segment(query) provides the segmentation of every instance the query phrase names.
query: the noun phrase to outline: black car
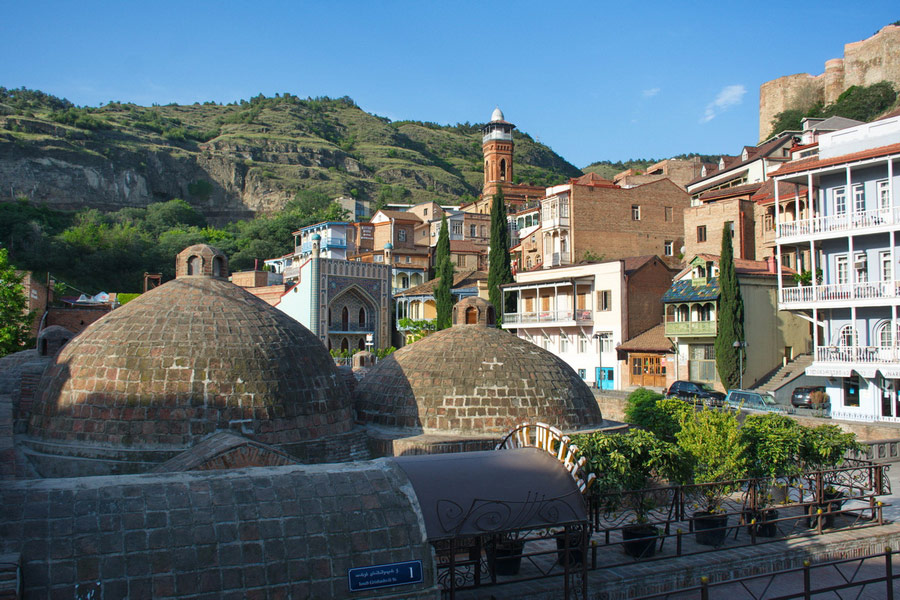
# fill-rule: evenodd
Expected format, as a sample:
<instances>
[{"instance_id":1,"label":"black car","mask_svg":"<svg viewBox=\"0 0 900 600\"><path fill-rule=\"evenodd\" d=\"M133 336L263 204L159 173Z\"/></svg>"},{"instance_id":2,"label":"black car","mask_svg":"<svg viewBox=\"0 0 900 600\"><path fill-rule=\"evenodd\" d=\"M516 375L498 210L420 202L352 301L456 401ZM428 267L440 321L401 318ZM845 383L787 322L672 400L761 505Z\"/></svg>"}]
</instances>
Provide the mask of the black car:
<instances>
[{"instance_id":1,"label":"black car","mask_svg":"<svg viewBox=\"0 0 900 600\"><path fill-rule=\"evenodd\" d=\"M798 387L793 390L791 397L791 403L794 407L815 408L822 408L826 410L830 409L830 404L824 386L807 386L803 387Z\"/></svg>"},{"instance_id":2,"label":"black car","mask_svg":"<svg viewBox=\"0 0 900 600\"><path fill-rule=\"evenodd\" d=\"M672 397L676 397L688 402L696 404L707 404L715 406L722 406L726 394L714 390L708 385L704 383L689 381L676 381L670 387L668 391L668 396Z\"/></svg>"}]
</instances>

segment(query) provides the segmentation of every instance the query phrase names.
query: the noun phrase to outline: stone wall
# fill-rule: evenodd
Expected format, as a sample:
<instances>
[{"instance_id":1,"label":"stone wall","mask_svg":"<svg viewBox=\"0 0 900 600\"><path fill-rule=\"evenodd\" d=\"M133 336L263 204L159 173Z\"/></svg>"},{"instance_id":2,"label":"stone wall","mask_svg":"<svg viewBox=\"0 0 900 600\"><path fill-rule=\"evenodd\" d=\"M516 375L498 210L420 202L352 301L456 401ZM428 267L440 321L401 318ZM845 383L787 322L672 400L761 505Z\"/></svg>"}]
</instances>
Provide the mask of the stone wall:
<instances>
[{"instance_id":1,"label":"stone wall","mask_svg":"<svg viewBox=\"0 0 900 600\"><path fill-rule=\"evenodd\" d=\"M425 541L425 532L417 501L406 476L390 460L325 467L293 466L243 469L237 471L5 482L0 491L0 553L21 554L26 598L94 598L98 600L125 598L349 598L348 569L411 560L423 562L424 583L352 593L353 598L438 598L431 547Z\"/></svg>"},{"instance_id":2,"label":"stone wall","mask_svg":"<svg viewBox=\"0 0 900 600\"><path fill-rule=\"evenodd\" d=\"M867 39L845 45L843 59L831 59L825 62L825 72L819 75L801 74L789 75L763 83L760 89L759 132L760 141L766 139L771 132L772 121L777 113L796 107L805 108L820 100L827 104L833 103L843 91L854 85L867 86L884 80L893 82L896 88L900 88L900 26L889 25Z\"/></svg>"}]
</instances>

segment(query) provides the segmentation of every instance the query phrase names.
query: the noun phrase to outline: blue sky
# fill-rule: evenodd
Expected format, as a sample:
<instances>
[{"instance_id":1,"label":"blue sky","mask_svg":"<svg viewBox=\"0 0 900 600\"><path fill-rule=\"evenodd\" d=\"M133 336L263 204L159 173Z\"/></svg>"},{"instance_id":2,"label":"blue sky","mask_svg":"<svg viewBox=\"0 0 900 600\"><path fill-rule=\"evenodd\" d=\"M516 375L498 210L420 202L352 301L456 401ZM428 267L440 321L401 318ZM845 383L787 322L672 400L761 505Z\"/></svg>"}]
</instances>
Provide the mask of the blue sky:
<instances>
[{"instance_id":1,"label":"blue sky","mask_svg":"<svg viewBox=\"0 0 900 600\"><path fill-rule=\"evenodd\" d=\"M348 2L198 1L115 2L7 1L0 25L0 86L36 88L91 107L112 100L146 105L247 99L260 93L288 92L301 96L350 96L365 110L394 119L416 119L446 124L486 121L497 104L508 119L580 168L594 161L649 157L662 158L684 152L735 153L758 138L758 86L769 79L798 72L822 73L825 60L842 56L844 44L865 38L900 17L897 1L872 0L853 6L845 2L618 2Z\"/></svg>"}]
</instances>

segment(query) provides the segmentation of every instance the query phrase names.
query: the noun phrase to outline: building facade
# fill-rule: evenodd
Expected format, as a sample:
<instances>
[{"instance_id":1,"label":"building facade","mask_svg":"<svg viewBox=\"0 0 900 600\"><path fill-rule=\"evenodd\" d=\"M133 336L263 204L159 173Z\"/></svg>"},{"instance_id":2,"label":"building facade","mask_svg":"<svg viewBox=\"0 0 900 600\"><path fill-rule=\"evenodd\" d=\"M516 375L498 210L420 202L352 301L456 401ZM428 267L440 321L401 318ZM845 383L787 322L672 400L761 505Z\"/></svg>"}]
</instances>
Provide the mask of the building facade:
<instances>
[{"instance_id":1,"label":"building facade","mask_svg":"<svg viewBox=\"0 0 900 600\"><path fill-rule=\"evenodd\" d=\"M794 192L792 211L782 210L779 185L775 202L776 242L779 254L788 250L808 252L810 277L793 284L780 287L779 307L801 316L813 324L814 361L806 374L826 377L834 417L855 420L900 421L900 282L896 276L900 251L900 192L900 117L893 117L819 136L818 155L786 165L774 175L777 182L807 189L806 197Z\"/></svg>"},{"instance_id":2,"label":"building facade","mask_svg":"<svg viewBox=\"0 0 900 600\"><path fill-rule=\"evenodd\" d=\"M660 299L671 283L673 273L658 256L643 256L605 262L516 273L516 283L503 286L504 295L515 297L515 311L504 314L502 327L556 355L567 363L589 384L602 389L620 389L626 385L616 347L624 341L658 324L662 316Z\"/></svg>"}]
</instances>

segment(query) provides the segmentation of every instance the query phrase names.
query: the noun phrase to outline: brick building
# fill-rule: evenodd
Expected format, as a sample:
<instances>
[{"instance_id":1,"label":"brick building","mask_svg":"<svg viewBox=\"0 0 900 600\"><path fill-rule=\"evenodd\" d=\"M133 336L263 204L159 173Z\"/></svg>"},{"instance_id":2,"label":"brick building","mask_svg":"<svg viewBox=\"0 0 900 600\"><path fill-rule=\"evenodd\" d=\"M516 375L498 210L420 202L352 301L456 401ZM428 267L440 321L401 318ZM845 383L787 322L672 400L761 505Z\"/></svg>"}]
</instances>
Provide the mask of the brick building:
<instances>
[{"instance_id":1,"label":"brick building","mask_svg":"<svg viewBox=\"0 0 900 600\"><path fill-rule=\"evenodd\" d=\"M735 258L758 259L756 248L756 204L752 197L761 187L761 182L737 186L713 190L700 194L698 203L684 210L684 256L693 256L700 253L720 253L723 230L727 224L731 233Z\"/></svg>"},{"instance_id":2,"label":"brick building","mask_svg":"<svg viewBox=\"0 0 900 600\"><path fill-rule=\"evenodd\" d=\"M687 183L699 177L704 166L699 157L694 157L690 159L666 159L649 166L641 173L631 168L614 175L613 182L624 188L634 187L663 179L669 179L681 187L686 187Z\"/></svg>"},{"instance_id":3,"label":"brick building","mask_svg":"<svg viewBox=\"0 0 900 600\"><path fill-rule=\"evenodd\" d=\"M681 261L678 255L684 237L683 210L689 206L689 195L667 178L626 190L592 172L565 184L547 188L546 195L541 201L540 234L542 264L544 268L577 263L589 253L607 260L646 255L660 255L669 266L678 266Z\"/></svg>"}]
</instances>

